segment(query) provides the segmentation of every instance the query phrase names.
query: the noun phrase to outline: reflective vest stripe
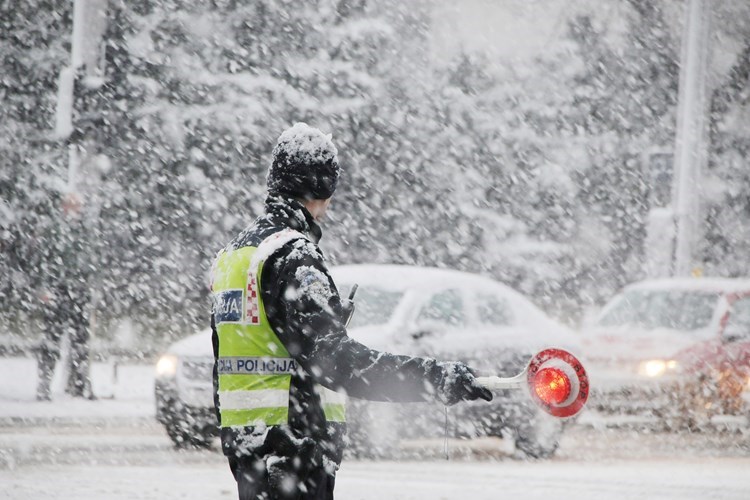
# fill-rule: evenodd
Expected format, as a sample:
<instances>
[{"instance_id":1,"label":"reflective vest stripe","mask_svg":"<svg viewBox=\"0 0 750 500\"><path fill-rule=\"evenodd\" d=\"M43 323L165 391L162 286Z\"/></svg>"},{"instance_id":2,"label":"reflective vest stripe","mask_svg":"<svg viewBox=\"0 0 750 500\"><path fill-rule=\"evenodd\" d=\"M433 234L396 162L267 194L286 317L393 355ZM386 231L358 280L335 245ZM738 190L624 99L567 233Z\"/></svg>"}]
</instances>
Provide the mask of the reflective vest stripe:
<instances>
[{"instance_id":1,"label":"reflective vest stripe","mask_svg":"<svg viewBox=\"0 0 750 500\"><path fill-rule=\"evenodd\" d=\"M325 416L327 421L332 422L346 422L346 409L345 405L338 404L336 405L324 405L323 408Z\"/></svg>"},{"instance_id":2,"label":"reflective vest stripe","mask_svg":"<svg viewBox=\"0 0 750 500\"><path fill-rule=\"evenodd\" d=\"M278 425L283 425L288 423L288 408L274 407L276 408L266 408L247 410L221 410L221 423L222 427L232 427L239 426L241 427L263 425L267 426Z\"/></svg>"},{"instance_id":3,"label":"reflective vest stripe","mask_svg":"<svg viewBox=\"0 0 750 500\"><path fill-rule=\"evenodd\" d=\"M287 375L228 375L219 375L219 391L246 390L280 389L288 391L291 381L291 377Z\"/></svg>"},{"instance_id":4,"label":"reflective vest stripe","mask_svg":"<svg viewBox=\"0 0 750 500\"><path fill-rule=\"evenodd\" d=\"M346 404L346 395L326 388L318 385L316 389L321 399L324 404Z\"/></svg>"},{"instance_id":5,"label":"reflective vest stripe","mask_svg":"<svg viewBox=\"0 0 750 500\"><path fill-rule=\"evenodd\" d=\"M287 407L289 398L289 390L262 389L260 390L241 390L219 391L219 399L221 409L233 410L266 408L279 407Z\"/></svg>"},{"instance_id":6,"label":"reflective vest stripe","mask_svg":"<svg viewBox=\"0 0 750 500\"><path fill-rule=\"evenodd\" d=\"M346 408L346 395L333 391L322 386L317 386L316 389L319 395L327 421L344 422L345 420Z\"/></svg>"}]
</instances>

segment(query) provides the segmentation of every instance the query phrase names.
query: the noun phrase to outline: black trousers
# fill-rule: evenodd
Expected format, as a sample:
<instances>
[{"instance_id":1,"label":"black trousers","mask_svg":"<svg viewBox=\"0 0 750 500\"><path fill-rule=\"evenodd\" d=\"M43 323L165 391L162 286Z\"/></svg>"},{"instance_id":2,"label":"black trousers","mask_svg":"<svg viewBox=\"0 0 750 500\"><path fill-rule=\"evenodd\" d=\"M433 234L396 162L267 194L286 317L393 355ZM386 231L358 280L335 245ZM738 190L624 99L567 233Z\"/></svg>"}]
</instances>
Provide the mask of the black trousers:
<instances>
[{"instance_id":1,"label":"black trousers","mask_svg":"<svg viewBox=\"0 0 750 500\"><path fill-rule=\"evenodd\" d=\"M320 466L300 472L304 467L287 458L269 456L264 458L254 457L228 457L230 468L238 486L239 500L332 500L335 480L335 476L327 472L324 467Z\"/></svg>"}]
</instances>

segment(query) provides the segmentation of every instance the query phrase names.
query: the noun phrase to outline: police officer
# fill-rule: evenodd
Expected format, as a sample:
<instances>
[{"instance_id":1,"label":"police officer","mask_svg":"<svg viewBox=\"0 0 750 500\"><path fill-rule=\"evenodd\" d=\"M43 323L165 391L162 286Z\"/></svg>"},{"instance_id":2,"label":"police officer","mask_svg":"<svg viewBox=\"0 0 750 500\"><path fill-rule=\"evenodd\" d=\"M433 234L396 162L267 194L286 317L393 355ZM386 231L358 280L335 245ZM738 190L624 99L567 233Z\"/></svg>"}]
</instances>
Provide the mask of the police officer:
<instances>
[{"instance_id":1,"label":"police officer","mask_svg":"<svg viewBox=\"0 0 750 500\"><path fill-rule=\"evenodd\" d=\"M348 337L345 326L348 315L318 247L322 232L319 223L326 213L341 173L331 136L299 122L279 136L268 173L265 213L238 235L217 255L212 272L213 311L211 319L213 334L215 404L221 430L222 447L238 485L239 499L333 499L334 478L343 454L345 426L345 394L359 399L401 402L440 401L449 406L463 400L492 399L491 392L477 384L471 371L464 363L395 355L374 351Z\"/></svg>"}]
</instances>

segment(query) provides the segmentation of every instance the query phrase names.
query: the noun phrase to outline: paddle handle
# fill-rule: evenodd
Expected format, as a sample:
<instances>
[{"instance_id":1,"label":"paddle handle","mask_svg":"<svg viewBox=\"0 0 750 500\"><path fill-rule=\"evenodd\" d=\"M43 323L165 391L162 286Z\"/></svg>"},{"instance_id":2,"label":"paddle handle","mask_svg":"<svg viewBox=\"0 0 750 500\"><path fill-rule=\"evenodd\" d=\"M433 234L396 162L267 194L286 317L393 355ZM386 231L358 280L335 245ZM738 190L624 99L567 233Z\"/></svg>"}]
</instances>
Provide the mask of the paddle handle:
<instances>
[{"instance_id":1,"label":"paddle handle","mask_svg":"<svg viewBox=\"0 0 750 500\"><path fill-rule=\"evenodd\" d=\"M481 377L477 377L476 380L482 386L490 390L517 389L521 388L526 384L525 377L525 370L524 372L514 377L506 378L495 376Z\"/></svg>"}]
</instances>

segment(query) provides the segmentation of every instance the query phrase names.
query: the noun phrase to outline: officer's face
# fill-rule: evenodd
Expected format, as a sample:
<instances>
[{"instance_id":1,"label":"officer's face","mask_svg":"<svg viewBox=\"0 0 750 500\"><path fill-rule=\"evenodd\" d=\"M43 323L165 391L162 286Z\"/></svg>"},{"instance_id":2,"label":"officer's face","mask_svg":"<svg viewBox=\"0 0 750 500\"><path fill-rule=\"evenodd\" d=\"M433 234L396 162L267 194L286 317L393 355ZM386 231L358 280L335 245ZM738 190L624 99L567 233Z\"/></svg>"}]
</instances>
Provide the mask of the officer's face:
<instances>
[{"instance_id":1,"label":"officer's face","mask_svg":"<svg viewBox=\"0 0 750 500\"><path fill-rule=\"evenodd\" d=\"M310 200L305 203L306 207L316 222L320 222L324 220L328 206L330 205L332 198L330 198L323 200Z\"/></svg>"}]
</instances>

